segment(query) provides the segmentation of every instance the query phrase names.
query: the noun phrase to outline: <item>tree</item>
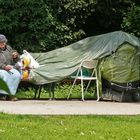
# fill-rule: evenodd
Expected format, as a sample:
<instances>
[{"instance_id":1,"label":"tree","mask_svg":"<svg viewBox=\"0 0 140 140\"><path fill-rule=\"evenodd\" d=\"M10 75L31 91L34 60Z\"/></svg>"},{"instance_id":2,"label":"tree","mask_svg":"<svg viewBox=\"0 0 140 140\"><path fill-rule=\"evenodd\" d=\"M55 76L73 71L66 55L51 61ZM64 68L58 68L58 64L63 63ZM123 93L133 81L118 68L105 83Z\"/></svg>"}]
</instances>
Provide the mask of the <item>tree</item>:
<instances>
[{"instance_id":1,"label":"tree","mask_svg":"<svg viewBox=\"0 0 140 140\"><path fill-rule=\"evenodd\" d=\"M123 17L122 13L127 10L127 9L131 4L131 0L97 0L97 3L95 8L95 12L90 15L86 20L86 25L85 23L84 29L86 33L88 36L92 35L103 34L101 33L106 33L118 30L121 30L121 26L120 26L122 22Z\"/></svg>"},{"instance_id":2,"label":"tree","mask_svg":"<svg viewBox=\"0 0 140 140\"><path fill-rule=\"evenodd\" d=\"M4 1L0 1L0 7L4 7L0 10L0 31L5 34L8 38L10 42L10 44L14 46L14 48L20 51L24 49L28 49L30 51L34 51L38 52L42 51L46 51L46 44L44 43L48 42L48 44L53 41L55 38L54 32L55 24L55 20L51 13L51 10L47 7L49 6L45 5L43 1L33 0L21 0L23 1L15 0L6 1L2 0ZM53 44L52 42L51 45L53 48ZM47 49L51 49L50 46Z\"/></svg>"},{"instance_id":3,"label":"tree","mask_svg":"<svg viewBox=\"0 0 140 140\"><path fill-rule=\"evenodd\" d=\"M16 0L4 1L6 0L1 0L0 3L0 7L2 7L0 11L0 32L6 35L9 40L11 45L16 49L21 52L23 49L27 49L28 51L37 52L43 52L51 50L68 45L69 44L81 39L85 34L85 33L82 29L82 28L85 23L86 18L93 13L96 0L40 0L42 1L34 0L21 0L23 1Z\"/></svg>"},{"instance_id":4,"label":"tree","mask_svg":"<svg viewBox=\"0 0 140 140\"><path fill-rule=\"evenodd\" d=\"M83 27L88 16L89 16L95 11L94 6L96 5L96 1L98 0L57 0L53 1L49 0L44 0L47 5L53 9L53 16L54 14L57 21L56 27L57 41L58 46L65 46L77 41L83 38L84 37L86 37L85 30L84 32Z\"/></svg>"},{"instance_id":5,"label":"tree","mask_svg":"<svg viewBox=\"0 0 140 140\"><path fill-rule=\"evenodd\" d=\"M58 48L66 46L79 40L86 37L90 36L109 32L122 29L121 25L123 18L123 14L131 4L131 0L71 0L25 0L19 1L21 0L10 0L6 1L4 0L0 0L0 32L6 35L12 47L20 52L25 49L31 52L44 52L52 50Z\"/></svg>"},{"instance_id":6,"label":"tree","mask_svg":"<svg viewBox=\"0 0 140 140\"><path fill-rule=\"evenodd\" d=\"M122 29L126 31L127 32L131 33L140 38L140 23L139 25L140 21L140 6L138 5L136 5L133 3L124 14L124 17L122 23Z\"/></svg>"}]
</instances>

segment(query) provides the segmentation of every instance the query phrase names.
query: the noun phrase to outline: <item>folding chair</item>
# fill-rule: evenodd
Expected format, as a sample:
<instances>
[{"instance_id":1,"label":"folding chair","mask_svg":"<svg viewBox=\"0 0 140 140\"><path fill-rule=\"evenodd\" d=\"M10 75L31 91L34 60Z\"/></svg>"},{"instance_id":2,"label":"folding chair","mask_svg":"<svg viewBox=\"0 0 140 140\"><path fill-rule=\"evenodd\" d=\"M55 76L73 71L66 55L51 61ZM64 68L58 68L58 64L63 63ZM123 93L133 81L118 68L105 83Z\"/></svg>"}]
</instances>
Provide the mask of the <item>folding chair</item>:
<instances>
[{"instance_id":1,"label":"folding chair","mask_svg":"<svg viewBox=\"0 0 140 140\"><path fill-rule=\"evenodd\" d=\"M82 99L84 102L84 97L87 90L92 80L96 81L97 98L97 101L99 101L99 92L98 83L97 72L96 68L98 63L98 60L86 60L82 61L78 69L76 76L71 76L71 78L74 78L74 81L72 86L68 94L67 100L68 98L69 100L69 98L72 93L73 88L76 82L76 80L80 80L81 84L81 89ZM91 75L89 76L84 75L83 68L88 70L92 70ZM84 91L84 81L87 80L88 82L87 86L86 87Z\"/></svg>"}]
</instances>

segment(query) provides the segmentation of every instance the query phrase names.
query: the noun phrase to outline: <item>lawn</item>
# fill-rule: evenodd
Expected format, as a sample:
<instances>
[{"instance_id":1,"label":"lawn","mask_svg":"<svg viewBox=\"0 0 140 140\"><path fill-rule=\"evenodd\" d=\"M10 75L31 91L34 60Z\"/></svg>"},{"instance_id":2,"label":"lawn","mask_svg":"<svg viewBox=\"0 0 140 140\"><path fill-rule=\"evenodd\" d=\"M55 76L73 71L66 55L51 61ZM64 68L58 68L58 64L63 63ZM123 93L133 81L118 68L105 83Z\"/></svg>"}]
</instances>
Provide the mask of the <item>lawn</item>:
<instances>
[{"instance_id":1,"label":"lawn","mask_svg":"<svg viewBox=\"0 0 140 140\"><path fill-rule=\"evenodd\" d=\"M56 86L54 92L55 98L58 99L67 99L68 94L72 85L70 84L62 84L64 85L59 84L57 85ZM30 98L30 99L34 98L35 93L35 89L31 86L27 87L24 88L24 87L19 88L17 93L16 95L19 99L22 98L26 98L26 99ZM81 87L80 85L76 85L73 90L72 95L69 97L73 98L77 98L81 99ZM85 99L96 99L95 94L94 96L95 91L95 87L90 87L85 96ZM47 98L48 100L49 96L49 92L50 91L46 90L46 88L43 88L41 91L40 99L41 98Z\"/></svg>"},{"instance_id":2,"label":"lawn","mask_svg":"<svg viewBox=\"0 0 140 140\"><path fill-rule=\"evenodd\" d=\"M140 138L140 117L139 115L135 116L108 116L88 115L84 115L80 116L76 115L70 115L62 116L64 115L52 116L43 116L21 115L11 115L0 113L0 140L139 140ZM17 95L18 98L33 98L34 96L34 92L35 92L33 88L29 88L27 89L19 89ZM64 86L60 86L55 89L55 97L58 98L63 98L65 99L69 90L69 86L65 85ZM77 86L72 97L73 98L81 98L80 88L81 87ZM41 94L41 98L49 98L49 92L43 89ZM88 92L85 98L94 98L94 88L92 92L91 89L89 94Z\"/></svg>"},{"instance_id":3,"label":"lawn","mask_svg":"<svg viewBox=\"0 0 140 140\"><path fill-rule=\"evenodd\" d=\"M139 140L140 138L140 116L99 116L95 115L81 116L42 116L20 115L10 115L1 113L0 116L0 140Z\"/></svg>"}]
</instances>

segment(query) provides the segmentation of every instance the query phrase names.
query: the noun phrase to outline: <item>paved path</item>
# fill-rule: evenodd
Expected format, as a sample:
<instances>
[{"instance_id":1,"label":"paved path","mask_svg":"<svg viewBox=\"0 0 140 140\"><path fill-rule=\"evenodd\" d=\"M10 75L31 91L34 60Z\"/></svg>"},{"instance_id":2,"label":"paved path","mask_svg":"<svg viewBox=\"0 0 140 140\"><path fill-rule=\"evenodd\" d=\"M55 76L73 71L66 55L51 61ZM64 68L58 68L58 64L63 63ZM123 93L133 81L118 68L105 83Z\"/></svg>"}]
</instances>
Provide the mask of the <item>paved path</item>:
<instances>
[{"instance_id":1,"label":"paved path","mask_svg":"<svg viewBox=\"0 0 140 140\"><path fill-rule=\"evenodd\" d=\"M90 114L107 115L135 115L140 114L140 102L138 103L126 103L112 102L98 101L100 102L89 100L91 101L75 101L57 100L58 101L51 100L53 101L47 100L21 100L17 101L0 101L0 112L2 112L12 114L24 114L43 115L85 115Z\"/></svg>"}]
</instances>

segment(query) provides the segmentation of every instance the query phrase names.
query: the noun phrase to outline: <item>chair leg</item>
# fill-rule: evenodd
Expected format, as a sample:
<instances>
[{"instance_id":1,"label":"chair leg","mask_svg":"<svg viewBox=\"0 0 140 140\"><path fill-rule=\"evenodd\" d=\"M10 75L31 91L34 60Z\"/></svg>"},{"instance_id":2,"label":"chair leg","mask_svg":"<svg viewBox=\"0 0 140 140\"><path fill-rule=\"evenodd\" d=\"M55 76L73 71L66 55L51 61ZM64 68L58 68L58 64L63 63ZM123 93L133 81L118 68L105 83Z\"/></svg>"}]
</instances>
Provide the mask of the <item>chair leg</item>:
<instances>
[{"instance_id":1,"label":"chair leg","mask_svg":"<svg viewBox=\"0 0 140 140\"><path fill-rule=\"evenodd\" d=\"M67 99L69 99L70 96L72 92L72 90L75 84L77 79L75 78L71 88L70 87L70 91L69 91ZM76 75L77 78L80 72L80 68L79 67Z\"/></svg>"},{"instance_id":2,"label":"chair leg","mask_svg":"<svg viewBox=\"0 0 140 140\"><path fill-rule=\"evenodd\" d=\"M55 81L54 83L52 83L51 89L52 95L52 99L56 98L55 97L55 93L54 95L56 85Z\"/></svg>"},{"instance_id":3,"label":"chair leg","mask_svg":"<svg viewBox=\"0 0 140 140\"><path fill-rule=\"evenodd\" d=\"M52 93L51 89L52 83L48 83L47 86L47 90L49 94L49 98L51 101L52 97L51 91Z\"/></svg>"},{"instance_id":4,"label":"chair leg","mask_svg":"<svg viewBox=\"0 0 140 140\"><path fill-rule=\"evenodd\" d=\"M42 88L42 85L35 85L35 94L34 99L35 97L35 100L38 93L38 97L37 97L39 100Z\"/></svg>"},{"instance_id":5,"label":"chair leg","mask_svg":"<svg viewBox=\"0 0 140 140\"><path fill-rule=\"evenodd\" d=\"M39 100L41 92L42 88L42 85L39 85L39 89L38 98Z\"/></svg>"},{"instance_id":6,"label":"chair leg","mask_svg":"<svg viewBox=\"0 0 140 140\"><path fill-rule=\"evenodd\" d=\"M84 89L83 80L81 78L81 87L82 97L83 102L84 100Z\"/></svg>"},{"instance_id":7,"label":"chair leg","mask_svg":"<svg viewBox=\"0 0 140 140\"><path fill-rule=\"evenodd\" d=\"M49 97L50 99L54 99L55 98L54 93L56 83L52 83L48 84Z\"/></svg>"},{"instance_id":8,"label":"chair leg","mask_svg":"<svg viewBox=\"0 0 140 140\"><path fill-rule=\"evenodd\" d=\"M37 91L38 91L38 87L36 85L35 87L35 92L34 99L36 99Z\"/></svg>"},{"instance_id":9,"label":"chair leg","mask_svg":"<svg viewBox=\"0 0 140 140\"><path fill-rule=\"evenodd\" d=\"M73 83L71 88L70 89L69 93L68 94L67 100L68 100L72 92L72 90L76 82L76 78Z\"/></svg>"},{"instance_id":10,"label":"chair leg","mask_svg":"<svg viewBox=\"0 0 140 140\"><path fill-rule=\"evenodd\" d=\"M96 82L97 94L97 100L98 102L100 98L99 93L99 87L98 80L96 78Z\"/></svg>"},{"instance_id":11,"label":"chair leg","mask_svg":"<svg viewBox=\"0 0 140 140\"><path fill-rule=\"evenodd\" d=\"M90 79L86 87L85 92L86 93L91 82L91 81Z\"/></svg>"}]
</instances>

